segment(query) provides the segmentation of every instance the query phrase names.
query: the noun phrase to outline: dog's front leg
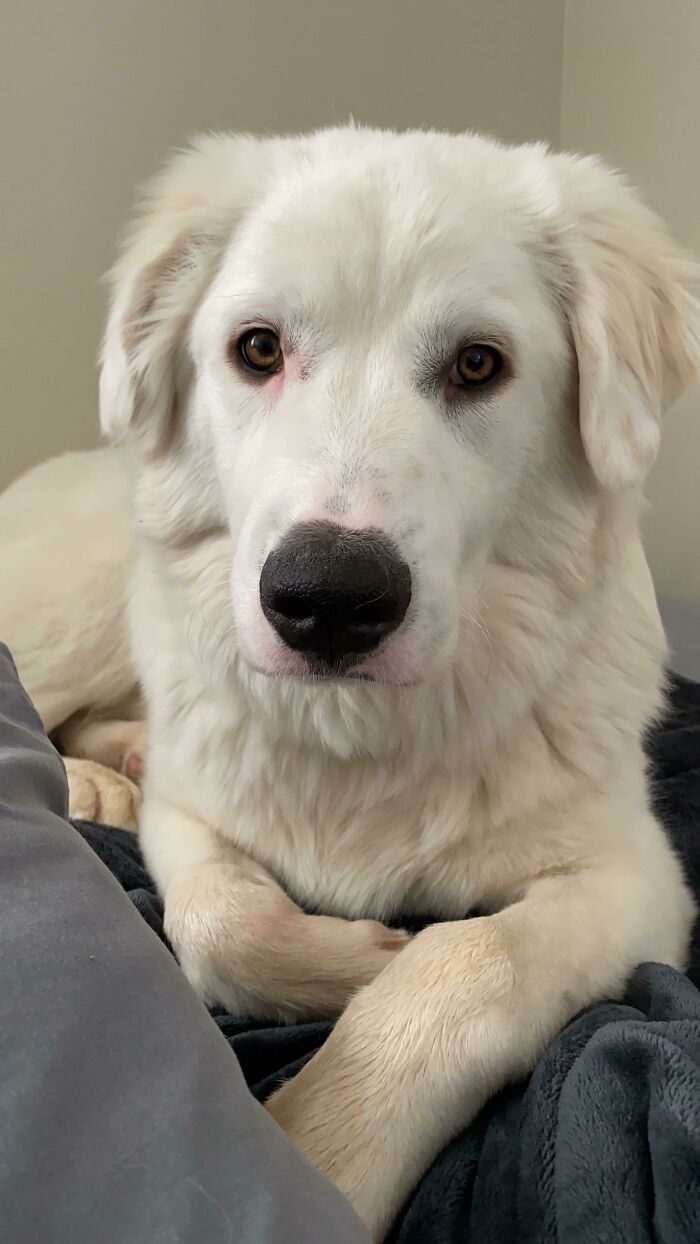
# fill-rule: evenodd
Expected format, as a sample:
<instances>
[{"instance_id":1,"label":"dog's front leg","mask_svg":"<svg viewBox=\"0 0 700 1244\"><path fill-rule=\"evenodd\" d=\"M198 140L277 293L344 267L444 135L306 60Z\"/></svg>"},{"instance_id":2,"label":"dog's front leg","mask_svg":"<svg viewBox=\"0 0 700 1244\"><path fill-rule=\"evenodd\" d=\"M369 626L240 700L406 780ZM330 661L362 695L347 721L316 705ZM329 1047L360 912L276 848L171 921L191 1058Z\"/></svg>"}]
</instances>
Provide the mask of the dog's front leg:
<instances>
[{"instance_id":1,"label":"dog's front leg","mask_svg":"<svg viewBox=\"0 0 700 1244\"><path fill-rule=\"evenodd\" d=\"M634 966L648 957L679 964L685 951L692 910L677 864L650 817L640 836L656 839L654 851L632 850L585 868L535 878L512 896L513 904L491 916L433 926L418 935L390 967L353 999L326 1044L301 1072L270 1099L268 1109L311 1160L345 1192L378 1241L382 1239L398 1209L438 1151L503 1084L528 1072L548 1041L583 1006L621 989Z\"/></svg>"},{"instance_id":2,"label":"dog's front leg","mask_svg":"<svg viewBox=\"0 0 700 1244\"><path fill-rule=\"evenodd\" d=\"M268 871L193 816L161 800L150 797L143 806L140 833L145 859L165 900L165 928L187 978L205 1001L220 1003L233 1012L269 1018L329 1017L337 1015L353 992L370 981L406 946L407 934L370 920L350 920L306 915L287 896Z\"/></svg>"}]
</instances>

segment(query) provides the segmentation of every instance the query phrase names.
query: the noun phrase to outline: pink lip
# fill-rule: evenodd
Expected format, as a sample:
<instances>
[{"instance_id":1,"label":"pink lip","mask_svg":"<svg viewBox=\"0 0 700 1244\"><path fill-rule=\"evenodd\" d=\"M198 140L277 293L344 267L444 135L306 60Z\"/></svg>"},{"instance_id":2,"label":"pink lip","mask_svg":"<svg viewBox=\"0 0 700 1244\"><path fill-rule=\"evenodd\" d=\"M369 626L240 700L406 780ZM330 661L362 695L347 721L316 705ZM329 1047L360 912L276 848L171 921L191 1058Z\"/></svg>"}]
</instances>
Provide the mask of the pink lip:
<instances>
[{"instance_id":1,"label":"pink lip","mask_svg":"<svg viewBox=\"0 0 700 1244\"><path fill-rule=\"evenodd\" d=\"M404 634L395 636L385 648L343 669L315 670L303 655L284 645L276 635L265 618L261 615L262 627L255 644L245 655L249 664L259 672L274 677L283 676L296 678L307 681L370 682L387 685L410 685L421 681L423 674L415 669L410 648L410 637Z\"/></svg>"},{"instance_id":2,"label":"pink lip","mask_svg":"<svg viewBox=\"0 0 700 1244\"><path fill-rule=\"evenodd\" d=\"M386 685L411 685L419 681L408 668L398 668L398 663L379 654L357 665L335 670L331 668L327 670L315 668L301 655L290 650L282 649L270 660L264 662L252 661L253 667L259 672L272 677L291 677L305 681L344 682L369 682Z\"/></svg>"}]
</instances>

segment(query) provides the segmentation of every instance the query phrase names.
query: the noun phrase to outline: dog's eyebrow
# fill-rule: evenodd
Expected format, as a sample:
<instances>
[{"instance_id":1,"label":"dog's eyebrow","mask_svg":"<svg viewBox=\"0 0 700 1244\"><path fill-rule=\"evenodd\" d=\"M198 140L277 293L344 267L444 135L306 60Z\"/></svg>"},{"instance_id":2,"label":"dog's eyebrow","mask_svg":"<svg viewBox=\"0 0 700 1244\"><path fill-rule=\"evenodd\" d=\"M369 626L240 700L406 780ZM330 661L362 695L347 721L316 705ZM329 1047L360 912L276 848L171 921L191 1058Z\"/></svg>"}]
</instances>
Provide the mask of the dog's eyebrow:
<instances>
[{"instance_id":1,"label":"dog's eyebrow","mask_svg":"<svg viewBox=\"0 0 700 1244\"><path fill-rule=\"evenodd\" d=\"M308 342L312 332L312 327L311 316L297 312L286 318L284 324L285 333L288 339L293 348L297 349L302 345ZM314 337L318 336L317 329L314 333Z\"/></svg>"},{"instance_id":2,"label":"dog's eyebrow","mask_svg":"<svg viewBox=\"0 0 700 1244\"><path fill-rule=\"evenodd\" d=\"M516 350L512 332L503 322L492 317L475 318L469 324L464 321L436 321L422 326L413 352L417 369L431 369L433 374L455 358L460 350L473 343L488 344L499 348L512 357Z\"/></svg>"},{"instance_id":3,"label":"dog's eyebrow","mask_svg":"<svg viewBox=\"0 0 700 1244\"><path fill-rule=\"evenodd\" d=\"M265 305L264 299L260 299L259 305L255 306L248 302L245 308L241 307L240 315L236 315L235 324L231 327L235 330L267 325L282 334L294 345L302 343L313 335L314 339L318 339L319 331L323 332L323 327L315 322L312 312L296 309L292 311L279 303ZM213 295L215 300L224 300L229 301L239 299L239 295L235 293Z\"/></svg>"}]
</instances>

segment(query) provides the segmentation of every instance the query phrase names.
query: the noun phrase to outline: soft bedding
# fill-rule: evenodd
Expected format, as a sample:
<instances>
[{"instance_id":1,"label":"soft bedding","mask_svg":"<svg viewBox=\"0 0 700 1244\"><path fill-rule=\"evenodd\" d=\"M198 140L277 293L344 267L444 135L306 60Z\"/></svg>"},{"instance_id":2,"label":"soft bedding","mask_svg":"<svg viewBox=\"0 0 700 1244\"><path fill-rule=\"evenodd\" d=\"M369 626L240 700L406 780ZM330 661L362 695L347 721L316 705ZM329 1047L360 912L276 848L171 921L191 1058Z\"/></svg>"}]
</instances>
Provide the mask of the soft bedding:
<instances>
[{"instance_id":1,"label":"soft bedding","mask_svg":"<svg viewBox=\"0 0 700 1244\"><path fill-rule=\"evenodd\" d=\"M516 1244L604 1244L661 1241L665 1244L699 1244L700 1232L700 925L696 925L686 976L658 963L639 965L622 1002L604 1001L579 1015L548 1048L528 1081L505 1089L439 1154L393 1228L391 1244ZM650 736L648 744L657 808L682 858L694 890L700 899L700 685L677 676L672 682L668 717ZM281 1026L214 1011L214 1019L235 1053L251 1091L262 1101L282 1079L295 1073L325 1039L331 1027L326 1022ZM145 920L162 938L162 908L131 834L81 823L78 829L124 887Z\"/></svg>"}]
</instances>

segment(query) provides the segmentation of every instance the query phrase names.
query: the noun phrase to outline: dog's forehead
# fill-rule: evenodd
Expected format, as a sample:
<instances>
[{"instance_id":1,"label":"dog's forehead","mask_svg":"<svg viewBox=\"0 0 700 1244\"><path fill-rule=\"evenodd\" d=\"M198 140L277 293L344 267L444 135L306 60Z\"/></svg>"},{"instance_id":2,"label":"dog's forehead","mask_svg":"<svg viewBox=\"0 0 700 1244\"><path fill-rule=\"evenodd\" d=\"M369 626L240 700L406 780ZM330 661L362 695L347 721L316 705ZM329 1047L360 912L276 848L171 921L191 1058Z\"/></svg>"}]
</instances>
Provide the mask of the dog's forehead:
<instances>
[{"instance_id":1,"label":"dog's forehead","mask_svg":"<svg viewBox=\"0 0 700 1244\"><path fill-rule=\"evenodd\" d=\"M531 273L532 223L492 151L478 152L462 163L436 157L429 151L401 151L339 161L317 159L273 182L262 203L252 210L233 239L223 268L224 283L244 297L247 290L303 304L353 299L394 303L415 299L438 301L458 282L482 296L508 297Z\"/></svg>"}]
</instances>

